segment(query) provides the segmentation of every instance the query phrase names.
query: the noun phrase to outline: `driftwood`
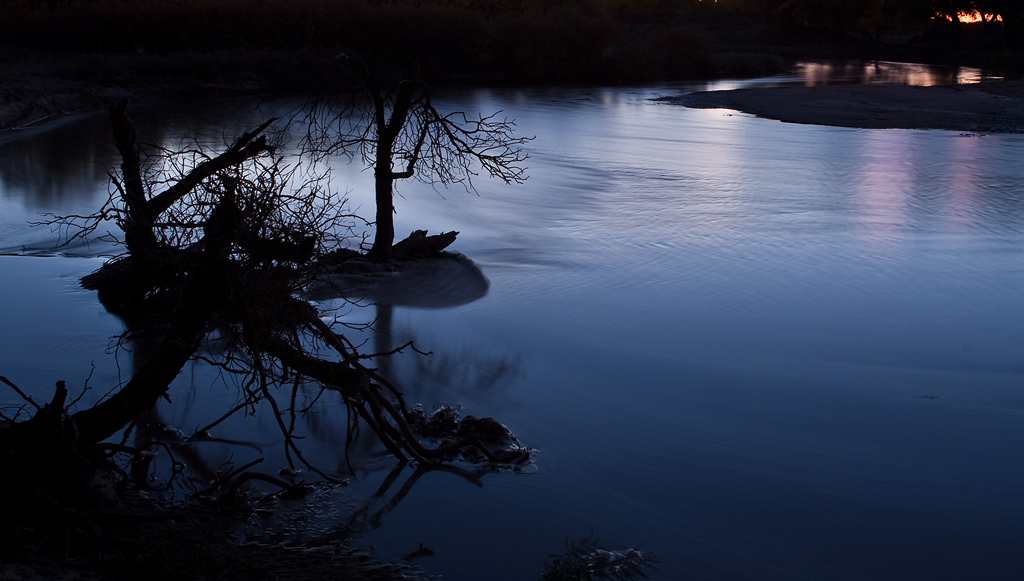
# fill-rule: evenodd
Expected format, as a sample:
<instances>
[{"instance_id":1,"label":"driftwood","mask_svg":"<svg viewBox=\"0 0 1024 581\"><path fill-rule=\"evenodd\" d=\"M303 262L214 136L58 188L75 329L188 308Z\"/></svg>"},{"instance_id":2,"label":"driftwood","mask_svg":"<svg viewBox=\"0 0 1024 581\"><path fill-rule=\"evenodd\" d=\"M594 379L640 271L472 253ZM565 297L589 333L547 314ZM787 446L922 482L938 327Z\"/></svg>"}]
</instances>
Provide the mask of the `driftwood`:
<instances>
[{"instance_id":1,"label":"driftwood","mask_svg":"<svg viewBox=\"0 0 1024 581\"><path fill-rule=\"evenodd\" d=\"M335 250L310 265L308 282L301 293L304 299L318 301L328 301L339 299L382 305L394 305L442 308L466 304L485 296L489 289L489 282L480 269L472 260L458 253L444 250L455 241L458 231L427 236L426 231L418 230L394 246L392 252L392 260L384 262L352 250Z\"/></svg>"},{"instance_id":2,"label":"driftwood","mask_svg":"<svg viewBox=\"0 0 1024 581\"><path fill-rule=\"evenodd\" d=\"M460 232L453 231L436 235L428 236L426 230L418 230L413 232L405 239L392 246L391 255L392 260L402 260L435 256L452 244Z\"/></svg>"}]
</instances>

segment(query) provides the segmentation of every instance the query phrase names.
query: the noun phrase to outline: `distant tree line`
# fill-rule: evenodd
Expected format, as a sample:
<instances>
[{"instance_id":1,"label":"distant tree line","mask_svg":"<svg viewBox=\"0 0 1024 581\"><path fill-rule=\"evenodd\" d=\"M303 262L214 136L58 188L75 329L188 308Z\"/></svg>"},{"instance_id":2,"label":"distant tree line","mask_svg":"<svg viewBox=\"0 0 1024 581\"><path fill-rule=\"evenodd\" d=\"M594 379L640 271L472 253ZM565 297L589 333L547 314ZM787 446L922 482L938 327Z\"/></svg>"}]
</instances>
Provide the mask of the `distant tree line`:
<instances>
[{"instance_id":1,"label":"distant tree line","mask_svg":"<svg viewBox=\"0 0 1024 581\"><path fill-rule=\"evenodd\" d=\"M964 49L1004 55L1024 47L1024 0L261 0L224 0L213 2L198 0L0 0L0 44L51 51L112 54L201 54L226 50L302 52L308 62L343 52L375 65L381 63L406 67L405 75L420 76L433 83L486 82L500 83L592 82L609 83L774 73L778 63L762 58L767 53L789 56L828 56L829 47L846 47L839 56L957 61ZM923 45L916 53L886 53L885 47ZM977 26L959 22L960 13L981 15ZM983 35L984 45L968 43Z\"/></svg>"},{"instance_id":2,"label":"distant tree line","mask_svg":"<svg viewBox=\"0 0 1024 581\"><path fill-rule=\"evenodd\" d=\"M869 40L880 40L887 34L893 35L918 33L923 34L932 28L952 25L956 27L962 24L961 16L978 15L981 23L1001 30L1007 44L1020 45L1022 22L1024 18L1024 3L1019 0L717 0L703 0L740 14L753 15L791 29L820 29L835 33L860 35Z\"/></svg>"}]
</instances>

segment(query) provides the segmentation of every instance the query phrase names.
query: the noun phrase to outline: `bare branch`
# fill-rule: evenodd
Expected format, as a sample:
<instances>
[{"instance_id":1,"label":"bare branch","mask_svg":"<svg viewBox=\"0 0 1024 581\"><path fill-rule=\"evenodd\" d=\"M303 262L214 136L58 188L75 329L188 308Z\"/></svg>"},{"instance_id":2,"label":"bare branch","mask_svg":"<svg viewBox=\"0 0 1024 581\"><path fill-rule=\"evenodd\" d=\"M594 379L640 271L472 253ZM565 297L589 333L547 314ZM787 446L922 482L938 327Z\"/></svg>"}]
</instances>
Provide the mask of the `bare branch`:
<instances>
[{"instance_id":1,"label":"bare branch","mask_svg":"<svg viewBox=\"0 0 1024 581\"><path fill-rule=\"evenodd\" d=\"M0 375L0 381L1 381L10 387L24 400L29 404L33 406L37 411L42 409L33 399L22 391L19 387L6 377Z\"/></svg>"},{"instance_id":2,"label":"bare branch","mask_svg":"<svg viewBox=\"0 0 1024 581\"><path fill-rule=\"evenodd\" d=\"M153 197L148 203L148 214L154 220L178 200L188 193L203 181L230 167L235 166L251 158L262 154L271 150L265 135L261 135L277 118L271 118L250 132L243 133L229 149L216 157L203 162L165 191Z\"/></svg>"}]
</instances>

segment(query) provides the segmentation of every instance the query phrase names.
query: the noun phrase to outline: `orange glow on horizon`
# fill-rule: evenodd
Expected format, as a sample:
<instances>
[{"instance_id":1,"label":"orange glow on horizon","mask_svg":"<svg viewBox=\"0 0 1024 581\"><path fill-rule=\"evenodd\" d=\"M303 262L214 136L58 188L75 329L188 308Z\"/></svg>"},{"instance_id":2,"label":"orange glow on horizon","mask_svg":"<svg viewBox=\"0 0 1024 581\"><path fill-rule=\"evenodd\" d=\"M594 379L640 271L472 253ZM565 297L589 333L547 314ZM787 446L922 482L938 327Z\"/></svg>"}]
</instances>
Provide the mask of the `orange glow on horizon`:
<instances>
[{"instance_id":1,"label":"orange glow on horizon","mask_svg":"<svg viewBox=\"0 0 1024 581\"><path fill-rule=\"evenodd\" d=\"M1002 18L1001 15L995 14L984 14L977 10L972 12L960 11L955 15L959 21L959 22L967 24L983 22L988 22L995 21L1002 22ZM939 15L950 21L953 21L953 16L946 14L941 14Z\"/></svg>"}]
</instances>

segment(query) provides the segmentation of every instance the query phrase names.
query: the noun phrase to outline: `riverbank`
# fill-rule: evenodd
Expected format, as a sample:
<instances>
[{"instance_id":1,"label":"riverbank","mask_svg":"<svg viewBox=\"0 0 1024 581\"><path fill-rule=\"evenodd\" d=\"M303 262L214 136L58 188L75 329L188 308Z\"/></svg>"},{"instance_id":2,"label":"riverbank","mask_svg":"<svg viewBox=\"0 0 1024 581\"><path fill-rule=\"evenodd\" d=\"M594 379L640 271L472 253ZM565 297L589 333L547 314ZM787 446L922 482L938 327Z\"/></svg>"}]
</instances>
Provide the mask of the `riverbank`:
<instances>
[{"instance_id":1,"label":"riverbank","mask_svg":"<svg viewBox=\"0 0 1024 581\"><path fill-rule=\"evenodd\" d=\"M663 97L661 101L693 108L713 109L728 109L784 122L858 128L887 129L937 129L981 133L1024 133L1024 81L1006 81L953 86L845 85L756 88L691 93L686 95Z\"/></svg>"},{"instance_id":2,"label":"riverbank","mask_svg":"<svg viewBox=\"0 0 1024 581\"><path fill-rule=\"evenodd\" d=\"M320 51L283 51L265 52L226 50L209 53L158 55L47 54L29 49L0 49L0 132L37 125L74 113L106 108L124 97L137 104L198 97L270 97L319 94L346 89L354 82L338 65L336 55ZM693 108L724 108L785 122L866 128L936 129L990 133L1024 133L1024 80L928 87L892 85L836 85L809 87L750 88L666 96L661 101ZM720 65L734 68L753 63L767 70L784 65L761 63L758 54L721 53L714 58ZM503 84L496 79L474 78L474 84Z\"/></svg>"},{"instance_id":3,"label":"riverbank","mask_svg":"<svg viewBox=\"0 0 1024 581\"><path fill-rule=\"evenodd\" d=\"M185 97L264 96L312 94L316 91L337 89L349 81L341 77L333 54L281 51L271 53L239 50L167 55L53 54L30 49L0 49L0 131L32 126L70 114L105 108L125 97L134 103L165 101Z\"/></svg>"}]
</instances>

